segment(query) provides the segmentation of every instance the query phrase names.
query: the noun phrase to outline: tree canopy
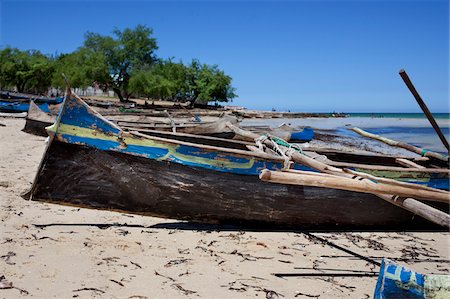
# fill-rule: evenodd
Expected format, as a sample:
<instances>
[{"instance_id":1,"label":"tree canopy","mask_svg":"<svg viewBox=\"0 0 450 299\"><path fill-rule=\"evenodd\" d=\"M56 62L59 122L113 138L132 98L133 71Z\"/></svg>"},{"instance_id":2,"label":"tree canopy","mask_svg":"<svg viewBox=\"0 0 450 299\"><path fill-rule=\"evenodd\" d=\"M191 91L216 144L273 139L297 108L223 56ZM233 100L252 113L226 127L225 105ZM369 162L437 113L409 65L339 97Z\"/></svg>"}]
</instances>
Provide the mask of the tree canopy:
<instances>
[{"instance_id":1,"label":"tree canopy","mask_svg":"<svg viewBox=\"0 0 450 299\"><path fill-rule=\"evenodd\" d=\"M226 75L216 65L212 66L201 64L197 60L193 60L189 65L184 65L182 62L176 63L168 59L167 61L160 61L147 69L140 69L133 75L130 81L130 91L149 98L169 100L188 101L193 105L195 103L206 103L210 101L225 102L235 97L234 93L235 89L231 86L231 77Z\"/></svg>"},{"instance_id":2,"label":"tree canopy","mask_svg":"<svg viewBox=\"0 0 450 299\"><path fill-rule=\"evenodd\" d=\"M143 25L139 25L132 29L114 30L111 36L87 32L82 46L73 52L53 57L45 55L35 50L24 51L8 47L0 51L0 88L16 88L20 92L46 92L50 87L63 88L64 84L62 73L66 75L73 87L85 88L89 86L98 86L105 90L112 89L117 95L121 101L126 101L132 96L142 96L153 99L160 99L178 101L188 101L192 104L197 103L206 103L210 101L226 102L235 97L235 90L231 84L232 78L224 73L217 65L209 65L200 63L196 58L188 64L167 59L158 58L155 53L158 48L156 40L153 36L153 30Z\"/></svg>"},{"instance_id":3,"label":"tree canopy","mask_svg":"<svg viewBox=\"0 0 450 299\"><path fill-rule=\"evenodd\" d=\"M51 83L51 79L54 68L52 60L38 51L32 50L26 51L22 51L16 48L5 48L0 53L0 84L3 88L16 87L19 92L31 91L37 93L41 93L46 92Z\"/></svg>"}]
</instances>

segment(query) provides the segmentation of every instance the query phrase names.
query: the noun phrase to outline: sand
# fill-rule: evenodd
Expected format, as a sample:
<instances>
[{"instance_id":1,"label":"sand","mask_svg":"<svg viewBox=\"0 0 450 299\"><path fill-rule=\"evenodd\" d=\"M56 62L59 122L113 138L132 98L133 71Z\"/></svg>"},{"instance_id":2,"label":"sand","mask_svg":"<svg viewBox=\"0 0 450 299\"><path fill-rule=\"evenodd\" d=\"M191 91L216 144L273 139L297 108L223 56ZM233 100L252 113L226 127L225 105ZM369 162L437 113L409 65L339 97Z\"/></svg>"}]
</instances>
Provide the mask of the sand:
<instances>
[{"instance_id":1,"label":"sand","mask_svg":"<svg viewBox=\"0 0 450 299\"><path fill-rule=\"evenodd\" d=\"M376 276L358 277L276 277L272 273L324 273L351 270L378 272L378 266L340 249L323 243L319 237L377 262L383 257L394 258L401 264L423 273L445 273L450 267L449 233L389 232L314 232L310 233L241 231L232 229L218 231L215 226L195 226L174 220L138 216L106 211L100 211L26 201L19 195L30 186L45 148L45 138L29 135L20 131L24 124L24 119L0 119L0 144L0 264L0 276L13 283L13 289L0 289L0 298L249 298L372 298L376 280Z\"/></svg>"}]
</instances>

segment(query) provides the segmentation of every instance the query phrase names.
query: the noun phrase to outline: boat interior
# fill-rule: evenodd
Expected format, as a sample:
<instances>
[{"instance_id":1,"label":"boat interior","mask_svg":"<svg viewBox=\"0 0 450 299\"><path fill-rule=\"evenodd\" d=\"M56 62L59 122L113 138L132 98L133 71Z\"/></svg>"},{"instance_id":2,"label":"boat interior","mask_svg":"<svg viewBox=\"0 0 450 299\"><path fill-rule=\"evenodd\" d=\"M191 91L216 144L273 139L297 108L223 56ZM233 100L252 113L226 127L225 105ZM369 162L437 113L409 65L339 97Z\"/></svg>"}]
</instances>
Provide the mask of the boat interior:
<instances>
[{"instance_id":1,"label":"boat interior","mask_svg":"<svg viewBox=\"0 0 450 299\"><path fill-rule=\"evenodd\" d=\"M421 157L415 158L400 156L393 156L353 152L345 152L336 150L324 149L316 149L312 152L309 148L305 153L316 159L321 159L332 165L340 167L355 167L379 170L394 171L434 172L439 173L449 173L449 165L443 161L426 157ZM256 148L254 143L242 141L208 136L196 135L184 133L144 129L133 130L132 128L125 129L131 132L136 131L147 136L180 141L194 144L218 147L229 149L233 149L250 152L256 152L260 150ZM265 153L273 155L275 153L268 148Z\"/></svg>"}]
</instances>

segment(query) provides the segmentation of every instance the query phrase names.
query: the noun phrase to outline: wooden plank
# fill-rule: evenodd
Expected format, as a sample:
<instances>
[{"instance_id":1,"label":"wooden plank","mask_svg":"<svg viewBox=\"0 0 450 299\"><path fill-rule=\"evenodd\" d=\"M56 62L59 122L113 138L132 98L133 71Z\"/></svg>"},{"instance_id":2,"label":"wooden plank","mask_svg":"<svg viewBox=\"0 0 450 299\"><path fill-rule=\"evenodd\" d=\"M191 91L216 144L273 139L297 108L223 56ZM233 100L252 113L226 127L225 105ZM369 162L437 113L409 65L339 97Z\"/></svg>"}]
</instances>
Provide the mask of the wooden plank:
<instances>
[{"instance_id":1,"label":"wooden plank","mask_svg":"<svg viewBox=\"0 0 450 299\"><path fill-rule=\"evenodd\" d=\"M292 173L277 171L271 171L266 169L261 172L260 176L260 180L276 183L330 188L351 191L374 194L395 194L402 197L412 197L432 201L450 203L450 192L445 193L403 186L397 186L384 184L380 183L376 184L372 184L367 180L361 180L336 176L328 174L314 175L302 173Z\"/></svg>"},{"instance_id":2,"label":"wooden plank","mask_svg":"<svg viewBox=\"0 0 450 299\"><path fill-rule=\"evenodd\" d=\"M374 170L388 171L407 172L433 173L446 173L450 174L450 169L438 168L434 169L426 168L407 168L391 166L361 164L357 163L338 162L327 159L326 164L334 166L349 168L356 168Z\"/></svg>"},{"instance_id":3,"label":"wooden plank","mask_svg":"<svg viewBox=\"0 0 450 299\"><path fill-rule=\"evenodd\" d=\"M399 164L409 168L425 169L426 167L420 165L409 160L401 158L396 158L395 161Z\"/></svg>"}]
</instances>

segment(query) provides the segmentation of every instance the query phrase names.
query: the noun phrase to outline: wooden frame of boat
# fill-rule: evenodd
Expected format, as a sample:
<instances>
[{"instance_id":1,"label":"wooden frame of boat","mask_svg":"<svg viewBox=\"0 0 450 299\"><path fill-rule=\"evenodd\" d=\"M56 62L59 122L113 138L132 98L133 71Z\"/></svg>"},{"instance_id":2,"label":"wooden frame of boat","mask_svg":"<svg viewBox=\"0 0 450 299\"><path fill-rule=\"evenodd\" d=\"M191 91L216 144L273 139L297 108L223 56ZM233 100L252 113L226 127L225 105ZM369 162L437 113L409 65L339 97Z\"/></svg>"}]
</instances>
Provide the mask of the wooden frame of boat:
<instances>
[{"instance_id":1,"label":"wooden frame of boat","mask_svg":"<svg viewBox=\"0 0 450 299\"><path fill-rule=\"evenodd\" d=\"M262 152L255 152L251 143L179 133L163 132L127 132L103 117L68 90L62 109L55 124L49 130L51 138L29 194L29 199L91 208L117 210L146 215L212 223L229 223L264 228L304 229L308 228L343 229L437 229L436 225L409 212L385 201L372 194L314 186L269 183L258 180L261 170L279 171L285 167L286 158ZM387 179L394 178L431 187L448 185L449 169L405 168L386 168L383 174ZM312 168L301 163L290 163L293 169L310 172L317 172ZM442 210L448 209L448 203L436 202L433 206Z\"/></svg>"}]
</instances>

